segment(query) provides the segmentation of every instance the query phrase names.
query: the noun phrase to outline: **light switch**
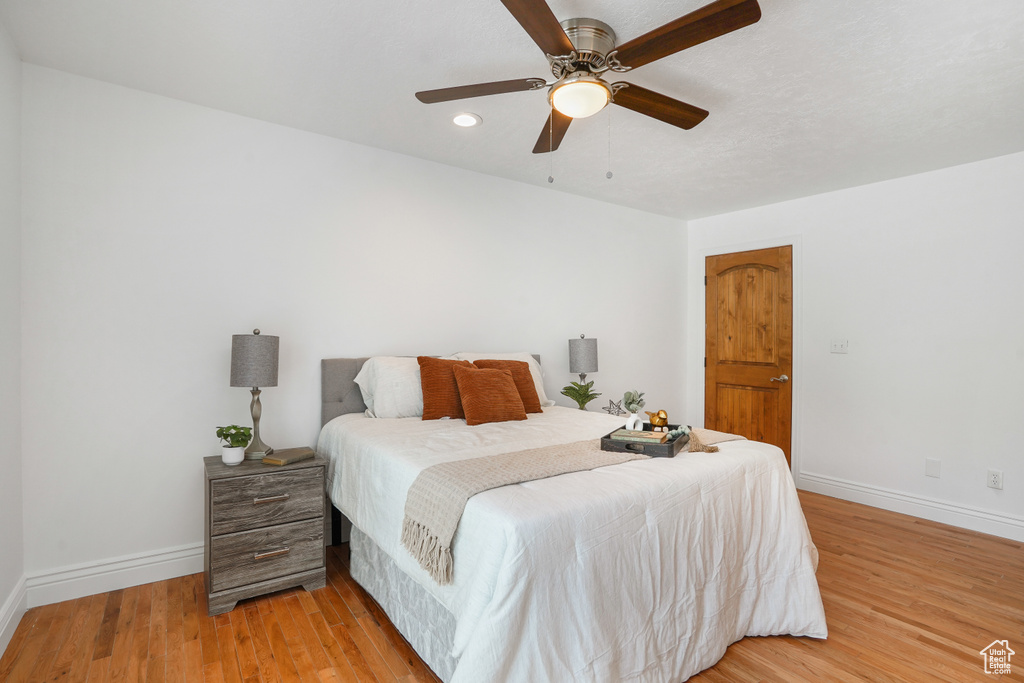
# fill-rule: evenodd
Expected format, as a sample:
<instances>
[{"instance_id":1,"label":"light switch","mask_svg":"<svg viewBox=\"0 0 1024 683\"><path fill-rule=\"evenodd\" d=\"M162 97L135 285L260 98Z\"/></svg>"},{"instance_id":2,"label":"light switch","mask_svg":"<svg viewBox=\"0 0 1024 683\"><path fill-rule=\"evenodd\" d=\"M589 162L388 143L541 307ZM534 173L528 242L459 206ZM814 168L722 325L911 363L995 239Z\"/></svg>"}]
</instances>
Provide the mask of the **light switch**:
<instances>
[{"instance_id":1,"label":"light switch","mask_svg":"<svg viewBox=\"0 0 1024 683\"><path fill-rule=\"evenodd\" d=\"M838 354L847 354L849 344L848 340L844 339L832 339L831 344L831 353Z\"/></svg>"}]
</instances>

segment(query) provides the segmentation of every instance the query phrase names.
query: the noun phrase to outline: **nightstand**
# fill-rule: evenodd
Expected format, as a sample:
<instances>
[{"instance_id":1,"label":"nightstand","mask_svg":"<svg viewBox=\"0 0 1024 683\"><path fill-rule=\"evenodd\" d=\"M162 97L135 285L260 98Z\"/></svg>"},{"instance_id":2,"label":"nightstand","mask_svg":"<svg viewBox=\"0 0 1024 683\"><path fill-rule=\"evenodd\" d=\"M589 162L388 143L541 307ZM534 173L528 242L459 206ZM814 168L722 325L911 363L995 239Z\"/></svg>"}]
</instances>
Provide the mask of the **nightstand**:
<instances>
[{"instance_id":1,"label":"nightstand","mask_svg":"<svg viewBox=\"0 0 1024 683\"><path fill-rule=\"evenodd\" d=\"M219 456L205 457L205 571L209 616L231 611L239 600L300 585L308 591L326 586L325 526L327 522L325 488L326 460L318 458L282 466L265 465L259 461L245 461L235 466L225 466Z\"/></svg>"}]
</instances>

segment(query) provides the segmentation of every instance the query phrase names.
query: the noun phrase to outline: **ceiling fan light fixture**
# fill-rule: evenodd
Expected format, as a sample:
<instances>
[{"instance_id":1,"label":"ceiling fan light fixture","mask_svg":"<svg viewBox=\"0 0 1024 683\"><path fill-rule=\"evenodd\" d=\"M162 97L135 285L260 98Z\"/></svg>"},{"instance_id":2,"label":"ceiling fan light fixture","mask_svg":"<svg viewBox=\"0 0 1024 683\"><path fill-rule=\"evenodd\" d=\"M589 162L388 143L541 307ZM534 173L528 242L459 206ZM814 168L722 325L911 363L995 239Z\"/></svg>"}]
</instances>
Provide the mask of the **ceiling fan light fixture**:
<instances>
[{"instance_id":1,"label":"ceiling fan light fixture","mask_svg":"<svg viewBox=\"0 0 1024 683\"><path fill-rule=\"evenodd\" d=\"M709 116L706 110L626 82L610 84L600 78L608 72L622 73L746 27L761 20L760 0L712 0L705 5L619 46L614 31L608 24L592 18L578 17L559 22L546 0L502 0L503 4L546 57L554 81L549 83L546 78L522 78L471 84L416 92L414 97L422 103L429 104L493 95L546 89L550 108L549 115L533 149L534 155L556 151L573 119L593 116L611 103L687 131Z\"/></svg>"},{"instance_id":2,"label":"ceiling fan light fixture","mask_svg":"<svg viewBox=\"0 0 1024 683\"><path fill-rule=\"evenodd\" d=\"M612 95L612 90L605 82L598 78L589 74L574 74L565 78L560 84L556 84L549 93L549 99L552 106L562 114L571 118L585 118L596 114L610 103Z\"/></svg>"},{"instance_id":3,"label":"ceiling fan light fixture","mask_svg":"<svg viewBox=\"0 0 1024 683\"><path fill-rule=\"evenodd\" d=\"M457 126L466 128L480 125L482 121L481 117L476 114L468 112L464 112L455 115L451 121Z\"/></svg>"}]
</instances>

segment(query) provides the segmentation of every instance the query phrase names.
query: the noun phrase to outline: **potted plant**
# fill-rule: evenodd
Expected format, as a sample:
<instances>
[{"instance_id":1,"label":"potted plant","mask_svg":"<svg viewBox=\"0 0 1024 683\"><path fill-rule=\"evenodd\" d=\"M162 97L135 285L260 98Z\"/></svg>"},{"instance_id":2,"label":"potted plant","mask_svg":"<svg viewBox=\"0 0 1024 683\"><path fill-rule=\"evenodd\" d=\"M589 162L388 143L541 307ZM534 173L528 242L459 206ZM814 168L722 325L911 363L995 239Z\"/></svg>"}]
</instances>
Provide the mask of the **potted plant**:
<instances>
[{"instance_id":1,"label":"potted plant","mask_svg":"<svg viewBox=\"0 0 1024 683\"><path fill-rule=\"evenodd\" d=\"M643 424L642 420L638 415L639 411L647 404L643 398L644 392L634 391L626 391L623 397L622 406L631 414L626 423L626 429L635 430L639 431L643 429Z\"/></svg>"},{"instance_id":2,"label":"potted plant","mask_svg":"<svg viewBox=\"0 0 1024 683\"><path fill-rule=\"evenodd\" d=\"M593 380L584 384L577 382L571 382L570 385L563 388L561 394L573 399L578 405L580 410L586 410L586 404L597 398L601 393L592 391L594 383Z\"/></svg>"},{"instance_id":3,"label":"potted plant","mask_svg":"<svg viewBox=\"0 0 1024 683\"><path fill-rule=\"evenodd\" d=\"M223 442L222 451L222 460L225 465L233 466L242 462L245 456L244 452L252 438L252 428L235 425L231 425L224 427L217 427L216 436Z\"/></svg>"}]
</instances>

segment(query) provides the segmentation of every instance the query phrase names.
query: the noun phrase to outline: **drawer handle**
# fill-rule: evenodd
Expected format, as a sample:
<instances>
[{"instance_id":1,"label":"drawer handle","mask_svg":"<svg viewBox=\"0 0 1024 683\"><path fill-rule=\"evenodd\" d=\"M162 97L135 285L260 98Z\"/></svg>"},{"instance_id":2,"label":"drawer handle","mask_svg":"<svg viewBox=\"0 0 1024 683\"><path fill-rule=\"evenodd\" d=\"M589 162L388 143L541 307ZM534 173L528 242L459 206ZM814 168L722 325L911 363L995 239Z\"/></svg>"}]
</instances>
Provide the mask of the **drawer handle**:
<instances>
[{"instance_id":1,"label":"drawer handle","mask_svg":"<svg viewBox=\"0 0 1024 683\"><path fill-rule=\"evenodd\" d=\"M286 501L290 498L289 494L283 494L279 495L262 498L253 498L253 504L257 505L276 502L281 502Z\"/></svg>"},{"instance_id":2,"label":"drawer handle","mask_svg":"<svg viewBox=\"0 0 1024 683\"><path fill-rule=\"evenodd\" d=\"M254 554L254 560L259 560L266 559L278 556L284 555L290 552L290 547L286 547L281 549L270 551L262 552L258 552Z\"/></svg>"}]
</instances>

